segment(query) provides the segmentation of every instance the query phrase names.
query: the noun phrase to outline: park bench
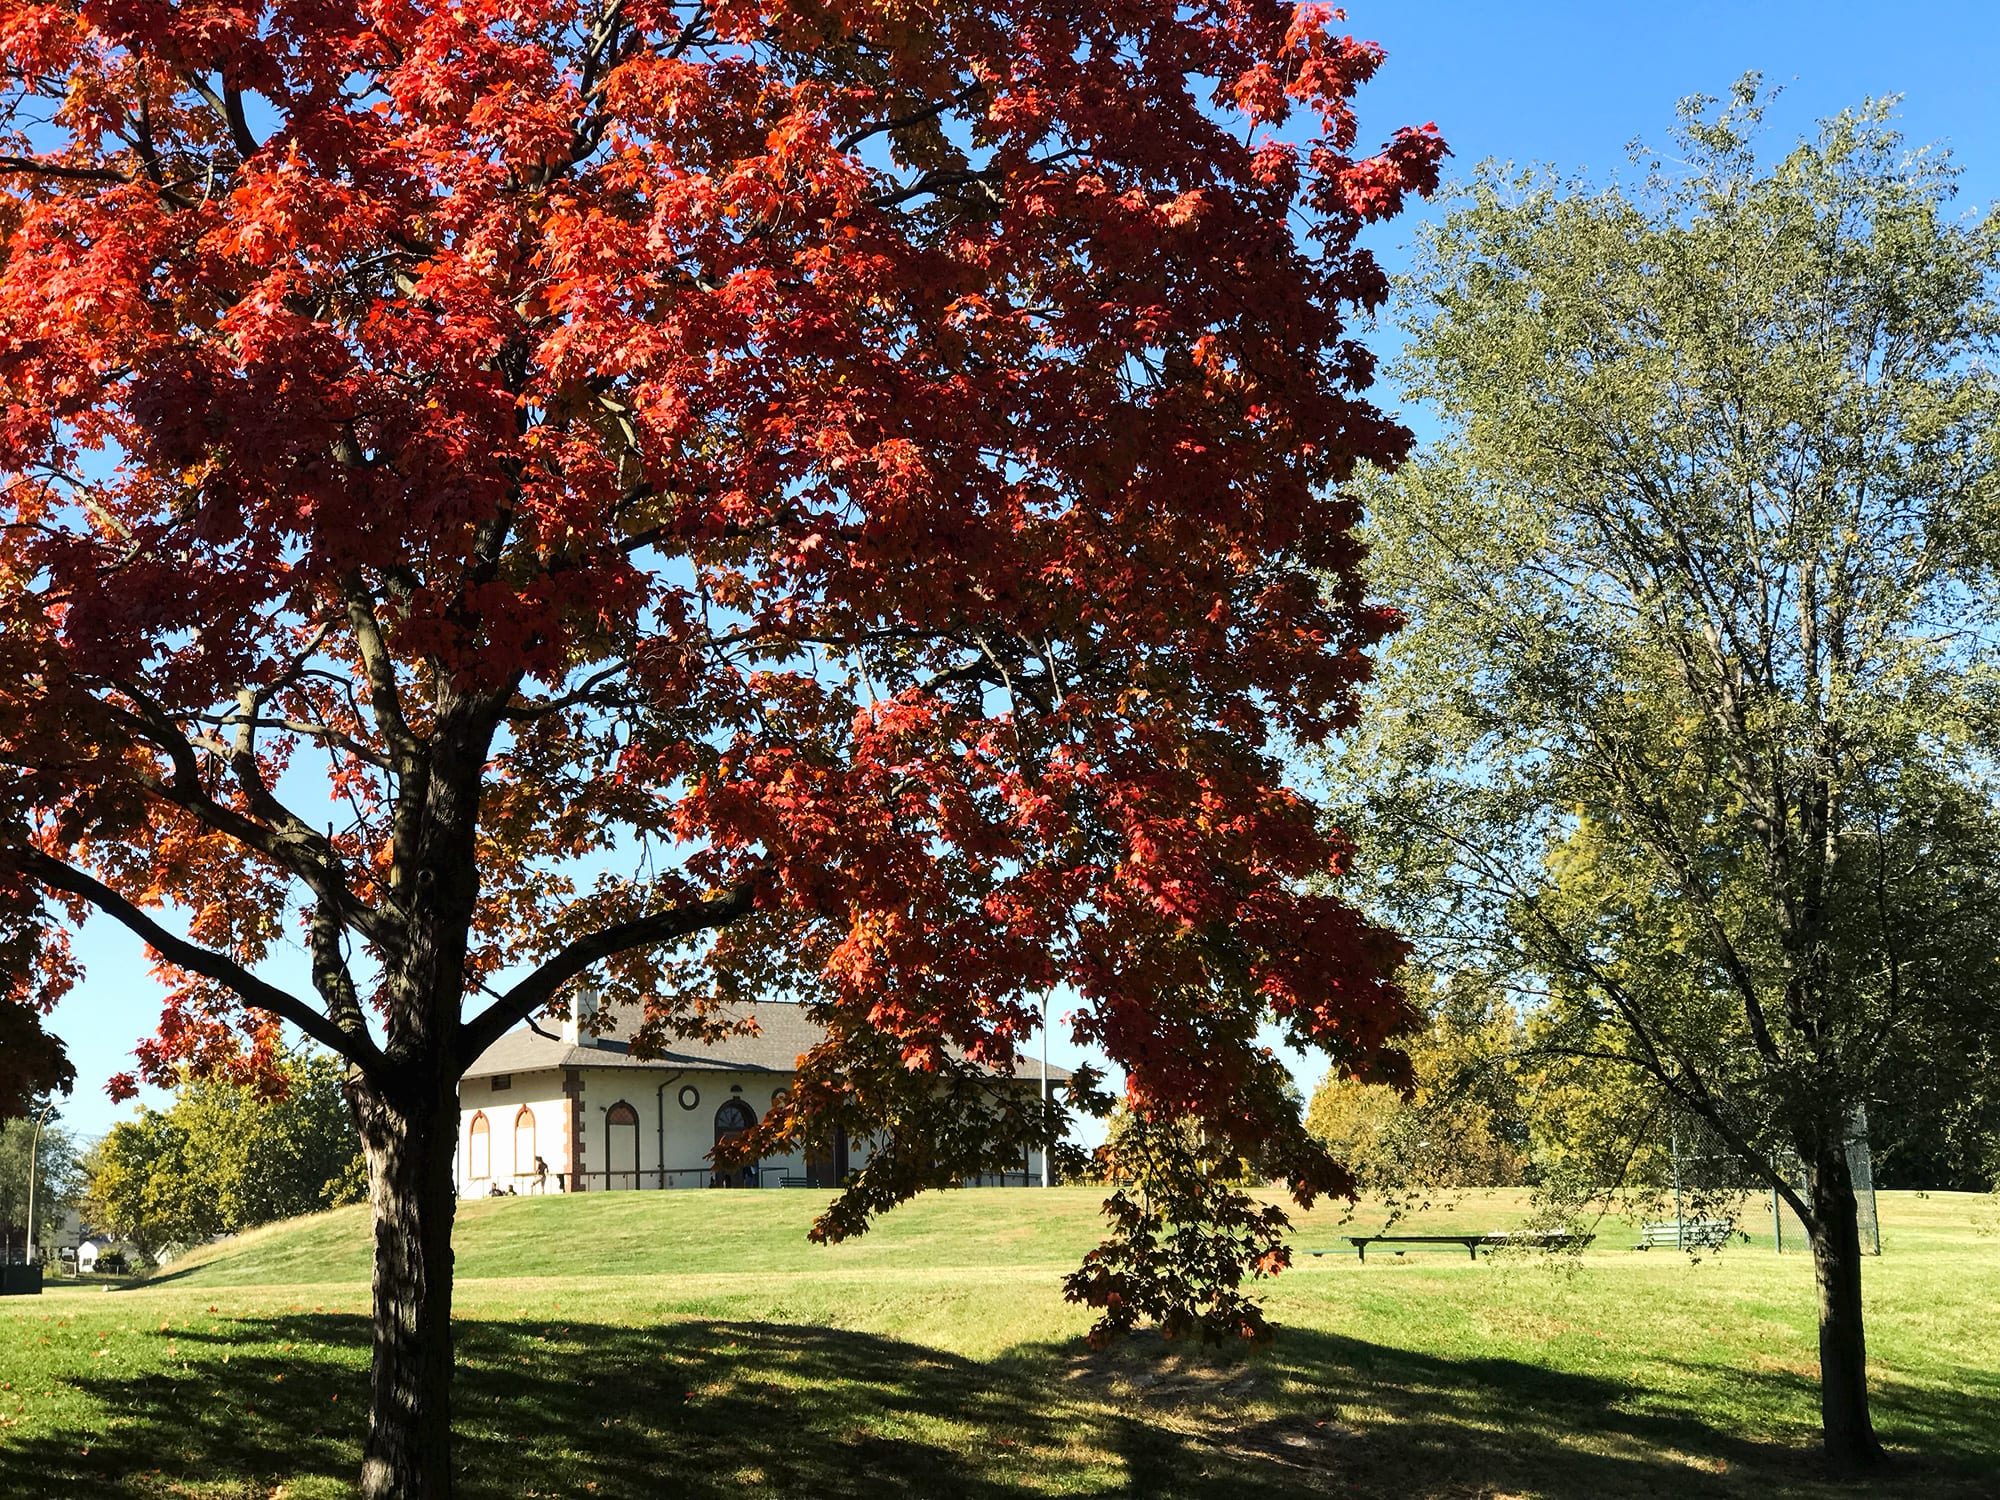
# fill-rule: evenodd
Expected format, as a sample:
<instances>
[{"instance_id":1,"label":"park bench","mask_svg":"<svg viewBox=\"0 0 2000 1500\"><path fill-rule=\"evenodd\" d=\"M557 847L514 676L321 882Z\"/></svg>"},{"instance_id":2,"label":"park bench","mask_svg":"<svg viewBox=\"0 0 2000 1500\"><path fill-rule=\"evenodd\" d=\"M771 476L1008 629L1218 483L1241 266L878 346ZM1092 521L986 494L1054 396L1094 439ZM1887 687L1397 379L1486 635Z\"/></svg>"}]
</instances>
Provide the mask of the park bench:
<instances>
[{"instance_id":1,"label":"park bench","mask_svg":"<svg viewBox=\"0 0 2000 1500\"><path fill-rule=\"evenodd\" d=\"M1681 1248L1685 1246L1714 1249L1725 1245L1734 1227L1729 1221L1717 1220L1676 1221L1642 1221L1641 1239L1633 1248L1639 1250L1661 1247Z\"/></svg>"},{"instance_id":2,"label":"park bench","mask_svg":"<svg viewBox=\"0 0 2000 1500\"><path fill-rule=\"evenodd\" d=\"M1557 1231L1535 1231L1531 1232L1483 1232L1466 1234L1402 1235L1384 1234L1346 1237L1356 1250L1358 1259L1365 1263L1366 1249L1371 1244L1457 1245L1466 1248L1471 1259L1476 1261L1478 1248L1523 1245L1552 1249L1588 1245L1595 1236ZM1328 1251L1315 1250L1308 1252L1317 1258Z\"/></svg>"},{"instance_id":3,"label":"park bench","mask_svg":"<svg viewBox=\"0 0 2000 1500\"><path fill-rule=\"evenodd\" d=\"M1476 1260L1478 1246L1490 1239L1485 1233L1465 1235L1393 1235L1349 1236L1347 1241L1355 1247L1358 1260L1365 1262L1366 1249L1371 1244L1459 1245L1466 1248L1471 1258Z\"/></svg>"}]
</instances>

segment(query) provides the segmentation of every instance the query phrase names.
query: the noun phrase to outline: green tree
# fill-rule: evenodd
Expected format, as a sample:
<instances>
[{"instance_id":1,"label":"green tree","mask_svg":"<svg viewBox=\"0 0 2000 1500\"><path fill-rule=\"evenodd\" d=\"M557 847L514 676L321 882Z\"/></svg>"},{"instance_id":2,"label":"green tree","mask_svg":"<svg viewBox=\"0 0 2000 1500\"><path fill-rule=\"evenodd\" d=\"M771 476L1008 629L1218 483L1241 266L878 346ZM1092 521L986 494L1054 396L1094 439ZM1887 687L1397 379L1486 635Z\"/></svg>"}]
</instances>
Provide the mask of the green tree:
<instances>
[{"instance_id":1,"label":"green tree","mask_svg":"<svg viewBox=\"0 0 2000 1500\"><path fill-rule=\"evenodd\" d=\"M1763 105L1752 77L1725 108L1690 100L1668 157L1640 154L1641 182L1605 188L1487 165L1422 248L1412 280L1405 382L1441 416L1445 435L1425 457L1374 488L1376 584L1410 622L1384 654L1370 726L1347 746L1344 769L1368 802L1355 878L1434 961L1479 966L1547 996L1533 1024L1541 1045L1701 1124L1750 1176L1784 1195L1808 1229L1818 1284L1823 1431L1830 1460L1849 1469L1881 1460L1868 1409L1856 1202L1844 1148L1855 1115L1919 1065L1944 1089L1992 1090L1973 1070L1996 1019L1990 787L1993 587L1979 545L1996 509L1999 217L1968 223L1947 214L1955 173L1942 153L1907 151L1881 103L1833 119L1766 169L1752 148Z\"/></svg>"},{"instance_id":2,"label":"green tree","mask_svg":"<svg viewBox=\"0 0 2000 1500\"><path fill-rule=\"evenodd\" d=\"M1671 1182L1669 1143L1677 1123L1663 1089L1644 1069L1619 1061L1627 1038L1614 1024L1597 1024L1595 1017L1568 1004L1566 996L1541 1005L1525 1027L1516 1072L1522 1115L1538 1198L1552 1219L1566 1218L1593 1201L1650 1214L1658 1205L1658 1192ZM1705 1218L1734 1209L1724 1201L1702 1206Z\"/></svg>"},{"instance_id":3,"label":"green tree","mask_svg":"<svg viewBox=\"0 0 2000 1500\"><path fill-rule=\"evenodd\" d=\"M51 1113L37 1131L38 1108L29 1118L0 1121L0 1253L25 1247L28 1223L30 1154L35 1156L33 1196L34 1241L46 1251L53 1242L61 1212L77 1205L82 1180L78 1148L74 1137L61 1125L59 1113Z\"/></svg>"},{"instance_id":4,"label":"green tree","mask_svg":"<svg viewBox=\"0 0 2000 1500\"><path fill-rule=\"evenodd\" d=\"M1985 800L1962 796L1932 799L1930 815L1900 828L1905 891L1913 891L1926 920L1913 926L1914 961L1920 975L1957 976L1956 1004L1929 1003L1908 1008L1899 1025L1899 1041L1886 1057L1881 1081L1867 1106L1877 1185L1982 1191L2000 1187L2000 1033L1993 915L2000 906L2000 819Z\"/></svg>"},{"instance_id":5,"label":"green tree","mask_svg":"<svg viewBox=\"0 0 2000 1500\"><path fill-rule=\"evenodd\" d=\"M1420 971L1404 975L1412 1003L1426 1016L1425 1028L1399 1040L1410 1062L1412 1078L1409 1090L1329 1072L1315 1090L1307 1110L1307 1128L1353 1171L1360 1189L1389 1203L1392 1217L1455 1188L1519 1185L1530 1167L1514 1060L1521 1044L1521 1023L1501 991L1469 974L1441 982Z\"/></svg>"},{"instance_id":6,"label":"green tree","mask_svg":"<svg viewBox=\"0 0 2000 1500\"><path fill-rule=\"evenodd\" d=\"M221 1080L188 1082L167 1111L143 1109L137 1118L118 1123L95 1148L88 1161L87 1208L93 1223L138 1245L150 1255L272 1221L358 1201L366 1196L366 1170L342 1089L344 1068L332 1057L307 1054L288 1059L282 1067L285 1091L275 1096Z\"/></svg>"}]
</instances>

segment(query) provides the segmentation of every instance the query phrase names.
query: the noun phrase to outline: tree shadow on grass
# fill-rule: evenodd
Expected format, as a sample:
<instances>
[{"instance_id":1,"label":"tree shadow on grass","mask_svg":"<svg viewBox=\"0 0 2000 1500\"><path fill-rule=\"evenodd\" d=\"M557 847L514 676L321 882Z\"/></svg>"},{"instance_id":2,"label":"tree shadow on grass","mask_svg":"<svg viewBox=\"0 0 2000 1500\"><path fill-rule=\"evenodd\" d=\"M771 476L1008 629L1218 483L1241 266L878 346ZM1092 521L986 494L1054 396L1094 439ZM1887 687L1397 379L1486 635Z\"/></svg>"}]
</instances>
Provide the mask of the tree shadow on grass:
<instances>
[{"instance_id":1,"label":"tree shadow on grass","mask_svg":"<svg viewBox=\"0 0 2000 1500\"><path fill-rule=\"evenodd\" d=\"M875 1336L798 1325L690 1320L634 1327L555 1319L460 1322L454 1395L460 1494L469 1497L630 1497L635 1500L742 1500L742 1496L988 1500L1025 1493L1054 1468L1080 1493L1124 1493L1118 1443L1099 1428L1121 1422L1086 1403L1048 1401L1045 1361L979 1361ZM0 1497L138 1496L269 1497L283 1484L286 1498L345 1494L357 1469L367 1406L367 1321L357 1314L299 1313L203 1319L172 1334L177 1358L138 1373L100 1367L67 1378L105 1410L93 1430L7 1441L0 1449ZM1218 1484L1175 1492L1216 1500L1244 1493Z\"/></svg>"},{"instance_id":2,"label":"tree shadow on grass","mask_svg":"<svg viewBox=\"0 0 2000 1500\"><path fill-rule=\"evenodd\" d=\"M1874 1397L1878 1424L1891 1444L1906 1445L1884 1475L1848 1484L1829 1479L1816 1443L1791 1442L1718 1426L1698 1406L1704 1388L1731 1412L1785 1410L1797 1413L1799 1431L1816 1431L1818 1385L1795 1375L1667 1361L1684 1378L1667 1389L1503 1358L1440 1358L1319 1332L1287 1329L1267 1357L1296 1393L1302 1411L1320 1406L1310 1443L1361 1495L1478 1496L1521 1493L1562 1497L1671 1496L1759 1497L1879 1496L1990 1497L2000 1493L2000 1429L1993 1417L1995 1392L1975 1379L1950 1392L1883 1381Z\"/></svg>"},{"instance_id":3,"label":"tree shadow on grass","mask_svg":"<svg viewBox=\"0 0 2000 1500\"><path fill-rule=\"evenodd\" d=\"M1931 1468L1846 1491L1817 1483L1812 1453L1720 1431L1661 1393L1509 1360L1448 1360L1297 1329L1252 1357L1201 1353L1143 1338L1098 1355L1067 1344L1026 1347L984 1362L876 1336L803 1326L699 1320L632 1326L527 1318L460 1322L455 1394L461 1493L473 1500L542 1496L706 1500L749 1496L982 1500L1049 1491L1140 1500L1234 1500L1238 1497L1706 1496L1985 1495L1995 1453L1989 1390L1951 1394L1900 1386L1884 1408L1895 1424L1933 1437ZM137 1373L99 1367L72 1379L105 1409L97 1429L0 1445L0 1497L271 1496L281 1484L287 1500L345 1494L357 1467L367 1402L367 1321L358 1315L316 1312L205 1319L170 1334L177 1354Z\"/></svg>"}]
</instances>

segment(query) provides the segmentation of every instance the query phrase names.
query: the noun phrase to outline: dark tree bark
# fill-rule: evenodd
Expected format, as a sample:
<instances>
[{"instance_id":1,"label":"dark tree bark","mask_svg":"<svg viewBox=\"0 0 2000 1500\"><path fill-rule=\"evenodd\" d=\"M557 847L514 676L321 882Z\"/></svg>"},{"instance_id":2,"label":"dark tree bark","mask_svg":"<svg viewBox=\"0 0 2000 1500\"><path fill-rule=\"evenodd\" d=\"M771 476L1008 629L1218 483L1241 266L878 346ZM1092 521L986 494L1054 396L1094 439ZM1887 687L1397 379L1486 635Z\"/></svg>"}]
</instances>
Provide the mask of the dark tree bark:
<instances>
[{"instance_id":1,"label":"dark tree bark","mask_svg":"<svg viewBox=\"0 0 2000 1500\"><path fill-rule=\"evenodd\" d=\"M369 1165L374 1236L371 1423L364 1453L361 1492L365 1500L448 1500L452 1493L450 1388L453 1363L451 1314L458 1110L455 1080L441 1074L427 1083L392 1091L361 1083L355 1090L355 1111Z\"/></svg>"},{"instance_id":2,"label":"dark tree bark","mask_svg":"<svg viewBox=\"0 0 2000 1500\"><path fill-rule=\"evenodd\" d=\"M1842 1141L1821 1146L1807 1173L1814 1220L1808 1229L1818 1296L1821 1407L1826 1455L1830 1468L1845 1474L1868 1472L1880 1467L1885 1457L1872 1425L1867 1386L1857 1205Z\"/></svg>"}]
</instances>

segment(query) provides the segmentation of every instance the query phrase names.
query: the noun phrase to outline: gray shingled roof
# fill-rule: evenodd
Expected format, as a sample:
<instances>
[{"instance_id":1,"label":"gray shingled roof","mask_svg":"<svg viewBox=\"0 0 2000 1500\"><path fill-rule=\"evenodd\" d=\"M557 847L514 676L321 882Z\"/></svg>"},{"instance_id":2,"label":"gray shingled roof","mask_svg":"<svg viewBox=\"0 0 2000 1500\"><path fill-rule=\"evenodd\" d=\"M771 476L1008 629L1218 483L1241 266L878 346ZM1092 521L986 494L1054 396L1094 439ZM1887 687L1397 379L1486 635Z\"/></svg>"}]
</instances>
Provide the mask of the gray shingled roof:
<instances>
[{"instance_id":1,"label":"gray shingled roof","mask_svg":"<svg viewBox=\"0 0 2000 1500\"><path fill-rule=\"evenodd\" d=\"M681 1039L655 1057L632 1057L626 1042L603 1038L588 1048L524 1028L509 1032L485 1050L463 1076L473 1078L575 1067L678 1071L792 1072L799 1057L820 1041L824 1032L797 1004L770 1002L755 1006L758 1035L731 1035L712 1043ZM1017 1076L1039 1079L1039 1061L1018 1053ZM1071 1072L1052 1063L1047 1071L1052 1082L1069 1079Z\"/></svg>"}]
</instances>

